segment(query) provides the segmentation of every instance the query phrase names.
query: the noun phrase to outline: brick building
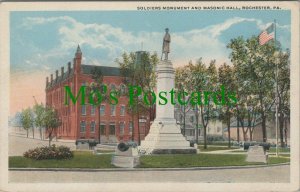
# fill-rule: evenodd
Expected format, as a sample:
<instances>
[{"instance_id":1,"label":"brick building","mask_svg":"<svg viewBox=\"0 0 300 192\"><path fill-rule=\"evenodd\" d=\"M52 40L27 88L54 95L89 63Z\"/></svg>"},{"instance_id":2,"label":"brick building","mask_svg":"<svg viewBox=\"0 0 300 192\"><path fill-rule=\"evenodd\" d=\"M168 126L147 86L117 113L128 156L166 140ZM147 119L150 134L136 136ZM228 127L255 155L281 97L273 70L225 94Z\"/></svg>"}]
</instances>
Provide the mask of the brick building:
<instances>
[{"instance_id":1,"label":"brick building","mask_svg":"<svg viewBox=\"0 0 300 192\"><path fill-rule=\"evenodd\" d=\"M82 64L82 53L80 47L78 46L73 62L73 67L71 67L71 63L69 61L66 72L62 66L60 73L57 69L54 78L52 73L50 79L46 77L46 105L54 107L58 112L61 122L61 126L56 130L55 134L57 138L74 140L77 139L99 139L99 128L100 130L100 137L101 143L108 143L131 140L132 134L132 130L134 127L134 140L137 141L139 134L141 141L149 131L150 123L149 117L141 117L138 121L137 117L132 120L132 116L126 111L126 106L128 102L128 98L125 96L119 96L117 105L110 105L108 101L102 103L98 106L93 106L87 103L85 105L81 105L79 100L74 104L70 101L68 106L64 104L65 94L64 86L68 85L71 89L72 93L76 95L82 85L88 86L89 84L93 82L92 73L96 68L100 69L103 76L103 82L107 87L108 91L115 89L126 89L126 87L123 83L119 68L115 67L98 66ZM100 128L99 125L99 110L100 112ZM140 128L138 132L138 122Z\"/></svg>"}]
</instances>

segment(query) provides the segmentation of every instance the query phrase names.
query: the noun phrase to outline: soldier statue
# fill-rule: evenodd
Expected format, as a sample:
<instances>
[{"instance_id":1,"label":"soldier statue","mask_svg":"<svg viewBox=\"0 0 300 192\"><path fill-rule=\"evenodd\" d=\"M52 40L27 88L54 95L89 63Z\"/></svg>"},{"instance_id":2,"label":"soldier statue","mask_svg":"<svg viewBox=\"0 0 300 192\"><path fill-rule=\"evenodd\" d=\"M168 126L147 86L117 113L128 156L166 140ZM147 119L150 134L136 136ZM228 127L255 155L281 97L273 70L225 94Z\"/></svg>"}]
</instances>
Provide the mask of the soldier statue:
<instances>
[{"instance_id":1,"label":"soldier statue","mask_svg":"<svg viewBox=\"0 0 300 192\"><path fill-rule=\"evenodd\" d=\"M170 44L171 38L169 33L169 29L167 28L166 27L165 32L166 32L164 37L163 39L162 54L161 59L161 61L164 53L165 58L164 56L164 60L168 60L168 54L170 51Z\"/></svg>"}]
</instances>

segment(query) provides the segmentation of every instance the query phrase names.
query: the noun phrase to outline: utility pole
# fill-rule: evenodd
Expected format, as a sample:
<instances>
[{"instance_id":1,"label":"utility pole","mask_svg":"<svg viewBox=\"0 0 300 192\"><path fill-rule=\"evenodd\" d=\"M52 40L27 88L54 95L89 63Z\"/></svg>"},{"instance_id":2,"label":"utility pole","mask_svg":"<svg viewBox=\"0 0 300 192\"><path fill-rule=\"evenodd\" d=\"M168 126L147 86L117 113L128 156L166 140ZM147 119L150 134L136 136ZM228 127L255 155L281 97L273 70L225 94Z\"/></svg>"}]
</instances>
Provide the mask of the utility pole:
<instances>
[{"instance_id":1,"label":"utility pole","mask_svg":"<svg viewBox=\"0 0 300 192\"><path fill-rule=\"evenodd\" d=\"M275 119L276 135L276 154L277 158L279 156L278 151L278 103L279 105L278 100L278 63L276 57L275 59L276 70L275 83L275 111L276 109L275 116L276 116ZM276 51L276 20L274 20L274 33L275 49L275 53Z\"/></svg>"}]
</instances>

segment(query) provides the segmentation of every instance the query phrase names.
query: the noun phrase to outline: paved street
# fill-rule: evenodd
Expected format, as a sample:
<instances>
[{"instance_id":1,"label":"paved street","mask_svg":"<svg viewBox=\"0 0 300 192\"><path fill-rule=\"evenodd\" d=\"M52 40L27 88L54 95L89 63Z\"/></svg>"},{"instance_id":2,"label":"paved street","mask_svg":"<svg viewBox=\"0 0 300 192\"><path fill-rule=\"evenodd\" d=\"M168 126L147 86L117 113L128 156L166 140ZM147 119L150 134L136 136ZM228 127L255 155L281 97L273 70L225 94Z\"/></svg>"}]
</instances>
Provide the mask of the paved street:
<instances>
[{"instance_id":1,"label":"paved street","mask_svg":"<svg viewBox=\"0 0 300 192\"><path fill-rule=\"evenodd\" d=\"M9 178L10 182L53 182L57 183L70 182L208 182L231 183L238 183L269 182L289 182L290 166L288 165L283 165L281 166L254 168L232 169L207 170L163 171L110 171L88 172L64 171L9 171Z\"/></svg>"},{"instance_id":2,"label":"paved street","mask_svg":"<svg viewBox=\"0 0 300 192\"><path fill-rule=\"evenodd\" d=\"M9 138L9 156L22 156L25 151L35 148L35 147L48 146L48 140L41 140L37 138L36 139L30 138L25 138L27 137L23 134L14 133L10 133ZM71 141L69 142L55 141L55 138L54 141L50 144L63 145L70 147L71 149L75 149L75 142Z\"/></svg>"}]
</instances>

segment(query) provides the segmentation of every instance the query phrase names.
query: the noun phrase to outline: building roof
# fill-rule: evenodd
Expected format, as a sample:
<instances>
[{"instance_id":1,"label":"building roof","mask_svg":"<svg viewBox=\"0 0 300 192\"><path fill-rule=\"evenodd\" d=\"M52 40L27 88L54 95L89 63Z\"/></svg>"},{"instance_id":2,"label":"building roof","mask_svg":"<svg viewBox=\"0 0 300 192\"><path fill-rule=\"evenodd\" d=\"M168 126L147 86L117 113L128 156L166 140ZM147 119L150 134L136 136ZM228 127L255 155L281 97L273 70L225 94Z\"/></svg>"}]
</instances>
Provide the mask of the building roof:
<instances>
[{"instance_id":1,"label":"building roof","mask_svg":"<svg viewBox=\"0 0 300 192\"><path fill-rule=\"evenodd\" d=\"M84 74L92 74L93 70L98 69L100 69L103 76L120 76L120 69L117 67L100 66L90 65L81 65L81 72Z\"/></svg>"},{"instance_id":2,"label":"building roof","mask_svg":"<svg viewBox=\"0 0 300 192\"><path fill-rule=\"evenodd\" d=\"M91 65L87 65L81 64L81 73L84 74L92 74L93 71L97 69L100 69L103 76L119 76L121 75L120 70L118 67L99 66ZM52 84L50 81L46 89L52 87L61 82L67 79L73 75L74 74L74 70L72 67L70 73L67 72L69 71L64 72L64 74L57 77L58 78L53 79Z\"/></svg>"}]
</instances>

